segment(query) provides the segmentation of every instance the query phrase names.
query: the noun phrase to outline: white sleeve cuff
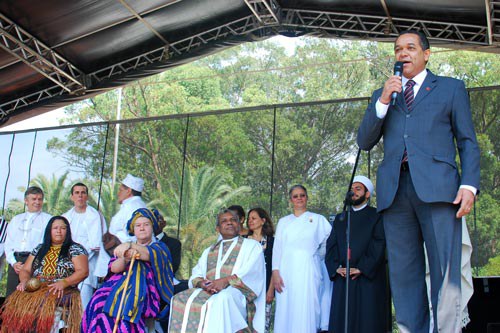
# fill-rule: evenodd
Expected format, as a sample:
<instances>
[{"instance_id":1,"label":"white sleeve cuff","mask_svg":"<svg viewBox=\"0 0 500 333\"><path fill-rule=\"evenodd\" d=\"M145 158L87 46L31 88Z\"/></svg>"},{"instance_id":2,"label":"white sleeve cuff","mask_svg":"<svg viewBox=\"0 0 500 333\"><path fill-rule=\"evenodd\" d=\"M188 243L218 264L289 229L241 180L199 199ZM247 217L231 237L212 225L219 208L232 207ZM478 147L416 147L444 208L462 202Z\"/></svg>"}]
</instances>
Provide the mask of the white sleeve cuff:
<instances>
[{"instance_id":1,"label":"white sleeve cuff","mask_svg":"<svg viewBox=\"0 0 500 333\"><path fill-rule=\"evenodd\" d=\"M384 104L378 99L375 106L376 110L376 114L379 119L384 119L387 113L389 106L389 104Z\"/></svg>"},{"instance_id":2,"label":"white sleeve cuff","mask_svg":"<svg viewBox=\"0 0 500 333\"><path fill-rule=\"evenodd\" d=\"M14 257L13 252L9 252L8 254L6 251L6 259L8 263L12 266L17 262Z\"/></svg>"},{"instance_id":3,"label":"white sleeve cuff","mask_svg":"<svg viewBox=\"0 0 500 333\"><path fill-rule=\"evenodd\" d=\"M466 189L472 192L474 196L476 195L477 191L478 190L474 187L469 185L462 185L461 184L460 189Z\"/></svg>"}]
</instances>

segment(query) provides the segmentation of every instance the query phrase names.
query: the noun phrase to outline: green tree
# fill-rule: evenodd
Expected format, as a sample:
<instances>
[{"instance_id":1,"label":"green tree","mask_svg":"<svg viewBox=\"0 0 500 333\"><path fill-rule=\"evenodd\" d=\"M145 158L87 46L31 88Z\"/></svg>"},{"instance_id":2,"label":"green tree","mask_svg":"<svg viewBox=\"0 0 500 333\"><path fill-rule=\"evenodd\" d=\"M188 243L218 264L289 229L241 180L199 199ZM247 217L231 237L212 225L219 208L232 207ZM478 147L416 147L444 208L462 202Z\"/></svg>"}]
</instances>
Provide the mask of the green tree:
<instances>
[{"instance_id":1,"label":"green tree","mask_svg":"<svg viewBox=\"0 0 500 333\"><path fill-rule=\"evenodd\" d=\"M480 194L477 204L476 203L477 219L474 224L474 216L472 213L467 220L468 227L474 247L474 251L472 261L472 265L476 267L481 267L488 263L489 258L495 257L500 254L500 242L498 242L500 235L500 225L498 222L498 217L500 213L500 209L497 201L489 193Z\"/></svg>"},{"instance_id":2,"label":"green tree","mask_svg":"<svg viewBox=\"0 0 500 333\"><path fill-rule=\"evenodd\" d=\"M66 172L58 178L54 173L49 179L44 174L39 174L30 181L30 186L37 186L43 190L44 194L44 210L53 215L59 215L64 213L72 207L73 205L69 197L69 189L66 185L68 174L68 172ZM27 189L20 189L23 192Z\"/></svg>"},{"instance_id":3,"label":"green tree","mask_svg":"<svg viewBox=\"0 0 500 333\"><path fill-rule=\"evenodd\" d=\"M193 170L209 167L227 176L232 187L250 186L251 193L233 198L245 207L260 206L271 209L275 219L288 213L287 188L294 183L302 183L308 187L310 194L310 208L325 215L340 210L357 149L355 142L357 128L368 100L351 101L278 108L263 106L261 110L205 116L197 114L203 111L236 107L369 96L372 90L381 86L392 71L394 60L392 43L351 42L303 37L292 52L272 40L241 45L130 85L123 92L123 119L192 113L189 119L181 118L135 122L120 126L120 143L118 153L118 179L130 172L146 179L146 200L158 199L165 202L165 210L169 212L168 204L180 191L179 176L184 160L188 169ZM500 179L498 163L500 135L498 116L499 90L470 92L473 115L481 148L481 196L485 195L484 201L496 207L500 200L498 191ZM64 140L53 140L48 146L53 152L67 157L68 164L84 171L87 178L98 179L101 173L102 157L105 149L113 151L112 139L115 129L111 126L106 148L106 127L77 128ZM489 54L434 49L428 67L437 75L449 75L464 79L468 87L499 84L499 77L486 69L499 67L499 58ZM116 92L111 92L67 109L79 122L114 119L117 100ZM498 252L495 238L499 224L489 218L495 214L486 210L486 205L481 203L477 221L479 239L491 241L488 251L481 251L478 262L483 264ZM370 154L371 164L366 153L362 154L358 173L369 174L376 182L376 170L383 157L382 142ZM111 172L111 159L108 152L103 175L108 179ZM184 140L187 129L187 148L184 152ZM181 215L182 224L189 217ZM203 231L201 235L209 235L209 231Z\"/></svg>"},{"instance_id":4,"label":"green tree","mask_svg":"<svg viewBox=\"0 0 500 333\"><path fill-rule=\"evenodd\" d=\"M167 233L176 236L180 212L181 216L181 228L180 239L183 246L180 276L187 278L204 249L215 242L217 235L215 231L215 215L223 207L227 205L235 198L250 192L250 188L246 186L238 187L231 187L229 175L217 171L211 167L205 166L195 170L186 169L182 206L179 213L180 192L174 191L170 193L158 193L158 198L149 202L148 206L159 210L167 222Z\"/></svg>"},{"instance_id":5,"label":"green tree","mask_svg":"<svg viewBox=\"0 0 500 333\"><path fill-rule=\"evenodd\" d=\"M500 255L489 259L488 263L482 268L481 267L480 274L482 276L498 276L498 272L500 272Z\"/></svg>"}]
</instances>

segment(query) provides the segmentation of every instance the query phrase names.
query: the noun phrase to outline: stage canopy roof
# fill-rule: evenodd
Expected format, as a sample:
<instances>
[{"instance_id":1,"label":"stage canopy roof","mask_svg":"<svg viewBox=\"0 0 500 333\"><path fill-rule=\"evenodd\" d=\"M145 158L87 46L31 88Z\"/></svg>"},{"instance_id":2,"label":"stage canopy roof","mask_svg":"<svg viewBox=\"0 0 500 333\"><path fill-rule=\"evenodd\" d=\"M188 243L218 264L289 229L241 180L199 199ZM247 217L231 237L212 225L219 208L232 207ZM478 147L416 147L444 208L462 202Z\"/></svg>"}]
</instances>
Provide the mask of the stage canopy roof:
<instances>
[{"instance_id":1,"label":"stage canopy roof","mask_svg":"<svg viewBox=\"0 0 500 333\"><path fill-rule=\"evenodd\" d=\"M481 51L500 53L500 0L80 0L76 1L60 0L6 0L0 2L0 124L5 125L88 98L114 88L241 43L256 41L278 35L293 37L307 35L328 38L387 41L393 41L399 31L411 28L420 29L428 36L433 46L473 49Z\"/></svg>"}]
</instances>

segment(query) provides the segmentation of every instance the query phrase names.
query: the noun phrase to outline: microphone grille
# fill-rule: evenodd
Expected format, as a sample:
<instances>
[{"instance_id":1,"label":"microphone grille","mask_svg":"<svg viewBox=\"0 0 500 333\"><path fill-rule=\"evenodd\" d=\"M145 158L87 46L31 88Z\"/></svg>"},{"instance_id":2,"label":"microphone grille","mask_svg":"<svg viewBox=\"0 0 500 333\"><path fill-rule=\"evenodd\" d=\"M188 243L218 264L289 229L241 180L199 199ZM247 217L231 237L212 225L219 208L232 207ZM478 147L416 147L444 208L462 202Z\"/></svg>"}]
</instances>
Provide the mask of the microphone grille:
<instances>
[{"instance_id":1,"label":"microphone grille","mask_svg":"<svg viewBox=\"0 0 500 333\"><path fill-rule=\"evenodd\" d=\"M403 62L399 61L395 62L394 68L394 72L402 72L403 68Z\"/></svg>"}]
</instances>

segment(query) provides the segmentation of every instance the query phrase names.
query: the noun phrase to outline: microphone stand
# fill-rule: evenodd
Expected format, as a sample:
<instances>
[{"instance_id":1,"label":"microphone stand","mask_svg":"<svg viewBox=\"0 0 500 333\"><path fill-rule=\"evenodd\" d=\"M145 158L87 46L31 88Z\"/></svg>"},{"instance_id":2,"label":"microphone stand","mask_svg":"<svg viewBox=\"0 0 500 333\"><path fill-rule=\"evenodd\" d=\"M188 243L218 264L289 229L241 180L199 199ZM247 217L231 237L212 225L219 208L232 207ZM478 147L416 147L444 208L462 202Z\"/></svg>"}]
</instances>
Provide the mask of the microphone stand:
<instances>
[{"instance_id":1,"label":"microphone stand","mask_svg":"<svg viewBox=\"0 0 500 333\"><path fill-rule=\"evenodd\" d=\"M350 230L351 210L353 203L352 198L354 194L351 190L353 181L355 176L359 160L361 150L362 149L358 148L357 156L355 162L348 189L344 202L344 205L342 215L344 218L347 214L346 239L346 275L345 298L345 309L344 328L344 332L348 333L349 303L349 294L350 272L350 261L351 257L350 240Z\"/></svg>"}]
</instances>

